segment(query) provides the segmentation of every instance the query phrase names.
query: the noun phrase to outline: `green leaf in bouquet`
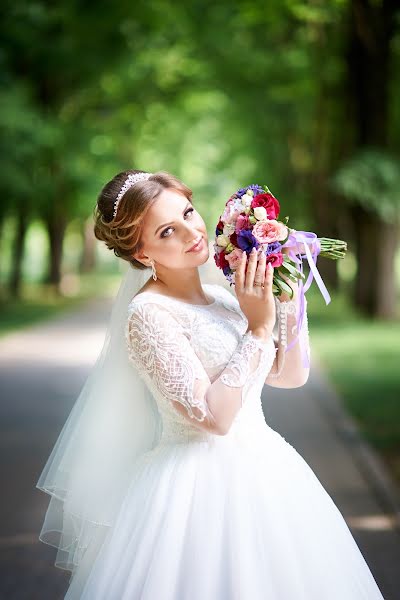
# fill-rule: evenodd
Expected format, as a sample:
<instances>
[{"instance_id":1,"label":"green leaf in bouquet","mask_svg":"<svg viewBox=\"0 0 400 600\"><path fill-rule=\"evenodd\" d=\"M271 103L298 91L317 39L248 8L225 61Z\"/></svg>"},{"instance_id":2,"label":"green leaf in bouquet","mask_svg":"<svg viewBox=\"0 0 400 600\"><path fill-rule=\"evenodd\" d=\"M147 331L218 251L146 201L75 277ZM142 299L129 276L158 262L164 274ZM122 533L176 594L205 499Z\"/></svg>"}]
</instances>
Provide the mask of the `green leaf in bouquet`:
<instances>
[{"instance_id":1,"label":"green leaf in bouquet","mask_svg":"<svg viewBox=\"0 0 400 600\"><path fill-rule=\"evenodd\" d=\"M273 283L272 286L272 291L274 295L280 295L281 291L279 287Z\"/></svg>"},{"instance_id":2,"label":"green leaf in bouquet","mask_svg":"<svg viewBox=\"0 0 400 600\"><path fill-rule=\"evenodd\" d=\"M280 277L276 271L275 270L273 280L276 285L283 291L289 294L290 298L292 298L294 293L293 290L289 284Z\"/></svg>"},{"instance_id":3,"label":"green leaf in bouquet","mask_svg":"<svg viewBox=\"0 0 400 600\"><path fill-rule=\"evenodd\" d=\"M291 273L284 267L281 265L282 266L278 267L280 273L281 273L287 277L294 282L297 283L298 279L298 277L297 277Z\"/></svg>"},{"instance_id":4,"label":"green leaf in bouquet","mask_svg":"<svg viewBox=\"0 0 400 600\"><path fill-rule=\"evenodd\" d=\"M285 256L283 260L283 264L282 266L298 279L302 278L304 279L305 277L304 273L303 273L296 268L291 260Z\"/></svg>"}]
</instances>

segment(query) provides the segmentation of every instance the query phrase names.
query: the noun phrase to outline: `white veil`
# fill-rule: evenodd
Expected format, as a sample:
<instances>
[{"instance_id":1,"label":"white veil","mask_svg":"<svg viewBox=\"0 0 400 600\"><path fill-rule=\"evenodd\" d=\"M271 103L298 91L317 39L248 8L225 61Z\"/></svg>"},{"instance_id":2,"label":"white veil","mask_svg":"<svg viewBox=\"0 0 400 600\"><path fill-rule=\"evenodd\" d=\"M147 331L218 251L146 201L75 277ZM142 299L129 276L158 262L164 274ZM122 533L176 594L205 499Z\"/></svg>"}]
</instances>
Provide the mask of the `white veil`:
<instances>
[{"instance_id":1,"label":"white veil","mask_svg":"<svg viewBox=\"0 0 400 600\"><path fill-rule=\"evenodd\" d=\"M162 422L154 399L128 357L125 334L128 306L131 299L147 280L152 271L135 269L128 262L128 269L122 281L114 302L102 350L79 395L47 461L36 485L41 490L48 493L51 497L39 537L40 541L58 548L54 566L72 571L71 580L86 551L92 562L95 558L107 532L112 525L128 488L136 459L157 444L161 434Z\"/></svg>"}]
</instances>

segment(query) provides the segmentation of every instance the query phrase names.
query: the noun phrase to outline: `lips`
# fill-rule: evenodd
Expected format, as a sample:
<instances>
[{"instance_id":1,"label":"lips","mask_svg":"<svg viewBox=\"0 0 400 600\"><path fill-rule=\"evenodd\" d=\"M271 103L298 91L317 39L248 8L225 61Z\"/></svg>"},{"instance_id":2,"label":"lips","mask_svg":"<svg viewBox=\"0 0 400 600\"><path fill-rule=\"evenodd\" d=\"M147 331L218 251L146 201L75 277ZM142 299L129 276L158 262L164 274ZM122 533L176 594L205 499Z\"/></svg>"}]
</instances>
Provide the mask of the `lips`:
<instances>
[{"instance_id":1,"label":"lips","mask_svg":"<svg viewBox=\"0 0 400 600\"><path fill-rule=\"evenodd\" d=\"M202 237L186 252L189 252L194 249L197 248L197 247L201 242L203 238Z\"/></svg>"}]
</instances>

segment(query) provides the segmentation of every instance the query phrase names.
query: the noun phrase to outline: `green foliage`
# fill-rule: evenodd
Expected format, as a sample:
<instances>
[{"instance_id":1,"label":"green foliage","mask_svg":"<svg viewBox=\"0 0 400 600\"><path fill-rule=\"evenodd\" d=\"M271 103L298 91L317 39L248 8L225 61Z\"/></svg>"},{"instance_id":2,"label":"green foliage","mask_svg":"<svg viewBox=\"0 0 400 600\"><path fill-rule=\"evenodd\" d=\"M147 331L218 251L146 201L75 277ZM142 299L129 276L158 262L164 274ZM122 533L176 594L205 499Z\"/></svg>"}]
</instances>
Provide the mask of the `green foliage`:
<instances>
[{"instance_id":1,"label":"green foliage","mask_svg":"<svg viewBox=\"0 0 400 600\"><path fill-rule=\"evenodd\" d=\"M0 153L2 160L0 183L6 212L17 214L21 207L33 218L71 221L90 217L101 186L118 171L130 167L174 172L193 188L195 202L207 224L211 236L226 199L238 188L254 182L266 182L297 229L313 229L316 206L311 194L313 178L330 174L333 155L344 139L342 100L344 70L343 49L348 3L344 0L315 5L298 0L264 2L256 0L235 3L192 0L180 3L122 1L112 6L103 0L94 4L80 1L52 4L45 1L5 0L0 30L2 37L0 110ZM324 211L322 192L318 200L320 213ZM319 235L336 235L329 231L319 231Z\"/></svg>"},{"instance_id":2,"label":"green foliage","mask_svg":"<svg viewBox=\"0 0 400 600\"><path fill-rule=\"evenodd\" d=\"M333 189L343 195L350 203L358 205L377 214L382 219L388 222L392 222L400 217L400 159L390 154L375 148L365 148L343 164L332 178L332 185Z\"/></svg>"},{"instance_id":3,"label":"green foliage","mask_svg":"<svg viewBox=\"0 0 400 600\"><path fill-rule=\"evenodd\" d=\"M309 299L309 319L312 349L329 375L332 382L343 399L346 407L354 417L368 439L378 448L398 452L400 448L400 406L398 400L400 381L398 365L400 358L400 348L398 342L400 334L400 323L396 321L379 322L364 318L351 308L344 295L333 294L331 303L326 307L315 287L307 295Z\"/></svg>"}]
</instances>

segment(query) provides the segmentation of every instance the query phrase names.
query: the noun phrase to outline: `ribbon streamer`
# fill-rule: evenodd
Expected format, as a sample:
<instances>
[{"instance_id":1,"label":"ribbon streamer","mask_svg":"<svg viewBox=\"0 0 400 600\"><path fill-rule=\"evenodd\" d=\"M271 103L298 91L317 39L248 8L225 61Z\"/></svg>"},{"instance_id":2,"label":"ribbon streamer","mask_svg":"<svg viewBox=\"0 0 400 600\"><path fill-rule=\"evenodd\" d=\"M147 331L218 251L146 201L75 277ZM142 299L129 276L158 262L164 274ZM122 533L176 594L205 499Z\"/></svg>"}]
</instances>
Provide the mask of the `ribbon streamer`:
<instances>
[{"instance_id":1,"label":"ribbon streamer","mask_svg":"<svg viewBox=\"0 0 400 600\"><path fill-rule=\"evenodd\" d=\"M299 337L304 318L305 306L305 294L309 288L314 278L327 305L331 300L329 293L316 266L317 258L321 250L321 246L316 234L312 232L291 230L288 240L281 246L289 249L289 256L296 264L299 271L303 274L303 258L307 258L310 269L307 281L303 284L303 279L299 279L298 288L299 302L297 318L297 334L295 338L286 348L286 352L293 347ZM310 365L306 350L299 341L301 351L303 366L308 369ZM303 244L305 254L300 251L299 244ZM310 246L313 248L311 253Z\"/></svg>"}]
</instances>

